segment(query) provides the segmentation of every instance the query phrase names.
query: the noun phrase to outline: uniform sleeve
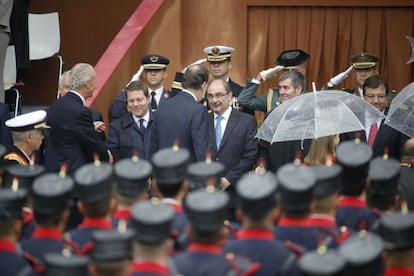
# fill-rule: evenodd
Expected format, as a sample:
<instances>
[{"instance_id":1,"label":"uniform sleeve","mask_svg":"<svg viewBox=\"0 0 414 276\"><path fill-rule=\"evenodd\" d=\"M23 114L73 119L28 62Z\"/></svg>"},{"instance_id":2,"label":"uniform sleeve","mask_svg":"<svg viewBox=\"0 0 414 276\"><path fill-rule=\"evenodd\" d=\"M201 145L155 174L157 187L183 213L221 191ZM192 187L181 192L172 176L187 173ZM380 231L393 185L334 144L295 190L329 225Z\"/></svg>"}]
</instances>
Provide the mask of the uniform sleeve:
<instances>
[{"instance_id":1,"label":"uniform sleeve","mask_svg":"<svg viewBox=\"0 0 414 276\"><path fill-rule=\"evenodd\" d=\"M266 104L267 94L264 94L259 96L255 96L256 91L259 86L259 85L250 81L247 81L246 87L243 89L238 97L238 102L243 106L249 109L256 110L264 112L266 112L267 105Z\"/></svg>"}]
</instances>

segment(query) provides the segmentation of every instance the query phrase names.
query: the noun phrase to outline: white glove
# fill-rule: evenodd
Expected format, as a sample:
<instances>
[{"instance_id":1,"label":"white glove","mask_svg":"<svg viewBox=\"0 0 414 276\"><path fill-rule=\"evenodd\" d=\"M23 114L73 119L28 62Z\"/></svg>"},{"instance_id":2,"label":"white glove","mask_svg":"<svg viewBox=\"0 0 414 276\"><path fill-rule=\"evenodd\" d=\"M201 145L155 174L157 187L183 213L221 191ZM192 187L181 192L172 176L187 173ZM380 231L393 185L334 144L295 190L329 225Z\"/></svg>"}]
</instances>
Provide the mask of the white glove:
<instances>
[{"instance_id":1,"label":"white glove","mask_svg":"<svg viewBox=\"0 0 414 276\"><path fill-rule=\"evenodd\" d=\"M331 78L328 84L329 87L333 87L339 84L343 81L348 77L350 72L351 72L353 68L352 64L346 71L342 72L335 76Z\"/></svg>"},{"instance_id":2,"label":"white glove","mask_svg":"<svg viewBox=\"0 0 414 276\"><path fill-rule=\"evenodd\" d=\"M188 67L193 66L191 65L201 64L207 61L207 58L203 58L201 59L200 59L192 63L186 67L184 68L182 72L185 73L185 71L186 71Z\"/></svg>"},{"instance_id":3,"label":"white glove","mask_svg":"<svg viewBox=\"0 0 414 276\"><path fill-rule=\"evenodd\" d=\"M134 81L140 80L139 79L144 69L143 65L141 65L138 71L133 76L129 82L130 84L133 80Z\"/></svg>"},{"instance_id":4,"label":"white glove","mask_svg":"<svg viewBox=\"0 0 414 276\"><path fill-rule=\"evenodd\" d=\"M266 70L264 70L259 73L263 81L265 81L269 79L274 77L278 71L282 70L285 67L279 65L274 67Z\"/></svg>"}]
</instances>

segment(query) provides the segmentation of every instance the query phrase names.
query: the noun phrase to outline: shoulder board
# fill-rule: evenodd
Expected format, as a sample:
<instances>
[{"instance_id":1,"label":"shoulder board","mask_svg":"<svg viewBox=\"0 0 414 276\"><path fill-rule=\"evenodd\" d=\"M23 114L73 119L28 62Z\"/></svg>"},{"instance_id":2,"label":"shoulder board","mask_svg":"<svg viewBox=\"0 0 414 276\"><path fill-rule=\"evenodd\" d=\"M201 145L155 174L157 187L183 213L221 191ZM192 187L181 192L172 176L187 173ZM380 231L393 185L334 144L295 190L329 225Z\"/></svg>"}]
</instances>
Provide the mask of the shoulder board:
<instances>
[{"instance_id":1,"label":"shoulder board","mask_svg":"<svg viewBox=\"0 0 414 276\"><path fill-rule=\"evenodd\" d=\"M230 252L225 254L225 258L228 263L237 274L235 275L244 275L246 276L251 275L255 275L256 272L260 270L261 266L259 263L254 263L245 257L235 255L235 254Z\"/></svg>"},{"instance_id":2,"label":"shoulder board","mask_svg":"<svg viewBox=\"0 0 414 276\"><path fill-rule=\"evenodd\" d=\"M342 243L343 241L341 237L341 235L339 235L332 230L326 227L318 227L319 230L325 234L329 235L333 240L338 245Z\"/></svg>"},{"instance_id":3,"label":"shoulder board","mask_svg":"<svg viewBox=\"0 0 414 276\"><path fill-rule=\"evenodd\" d=\"M381 218L382 214L382 213L379 209L375 208L372 208L370 209L371 211L377 218Z\"/></svg>"},{"instance_id":4,"label":"shoulder board","mask_svg":"<svg viewBox=\"0 0 414 276\"><path fill-rule=\"evenodd\" d=\"M11 161L15 161L22 165L28 165L28 161L23 157L19 154L14 152L13 152L6 154L3 158L3 159Z\"/></svg>"},{"instance_id":5,"label":"shoulder board","mask_svg":"<svg viewBox=\"0 0 414 276\"><path fill-rule=\"evenodd\" d=\"M91 241L87 243L86 243L80 251L81 255L88 255L92 250L94 246L94 245Z\"/></svg>"},{"instance_id":6,"label":"shoulder board","mask_svg":"<svg viewBox=\"0 0 414 276\"><path fill-rule=\"evenodd\" d=\"M82 255L82 253L77 244L74 242L73 241L64 239L63 241L65 246L64 250L66 249L70 251L71 252L75 253L77 255Z\"/></svg>"}]
</instances>

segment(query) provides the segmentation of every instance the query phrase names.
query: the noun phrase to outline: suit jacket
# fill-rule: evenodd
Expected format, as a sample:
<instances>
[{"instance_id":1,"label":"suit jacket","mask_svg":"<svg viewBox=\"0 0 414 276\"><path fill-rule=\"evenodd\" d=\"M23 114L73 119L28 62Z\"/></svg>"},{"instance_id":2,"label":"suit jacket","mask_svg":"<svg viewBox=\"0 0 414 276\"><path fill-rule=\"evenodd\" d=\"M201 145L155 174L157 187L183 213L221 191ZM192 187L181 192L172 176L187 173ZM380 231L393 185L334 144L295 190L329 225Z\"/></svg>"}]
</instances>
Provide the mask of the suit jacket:
<instances>
[{"instance_id":1,"label":"suit jacket","mask_svg":"<svg viewBox=\"0 0 414 276\"><path fill-rule=\"evenodd\" d=\"M212 155L212 160L220 162L225 166L225 172L223 176L232 184L226 189L230 196L230 207L236 207L237 197L235 187L242 175L250 171L253 167L256 161L258 148L257 143L254 137L257 130L257 124L254 117L244 113L233 109L230 114L220 145L218 149L216 144L214 122L214 113L212 112L208 114L209 126L209 150Z\"/></svg>"},{"instance_id":2,"label":"suit jacket","mask_svg":"<svg viewBox=\"0 0 414 276\"><path fill-rule=\"evenodd\" d=\"M131 113L128 112L118 119L112 122L110 125L109 133L107 137L106 142L107 148L111 151L113 155L119 157L119 159L128 158L132 156L135 149L138 149L139 157L146 160L149 160L149 145L151 137L153 122L153 115L150 113L149 121L146 129L143 134L134 120Z\"/></svg>"},{"instance_id":3,"label":"suit jacket","mask_svg":"<svg viewBox=\"0 0 414 276\"><path fill-rule=\"evenodd\" d=\"M99 137L98 133L95 131L92 119L92 113L90 109L84 106L78 95L68 92L67 94L54 102L48 109L46 123L51 127L49 131L49 138L50 146L45 149L45 170L51 172L58 172L62 163L66 162L68 166L68 174L72 175L76 169L87 163L93 162L93 154L98 152L100 160L105 161L109 159L105 143Z\"/></svg>"},{"instance_id":4,"label":"suit jacket","mask_svg":"<svg viewBox=\"0 0 414 276\"><path fill-rule=\"evenodd\" d=\"M92 113L92 118L93 122L100 121L104 122L103 121L103 118L102 113L96 110L92 109L90 109ZM98 135L102 141L105 141L105 132L98 132Z\"/></svg>"},{"instance_id":5,"label":"suit jacket","mask_svg":"<svg viewBox=\"0 0 414 276\"><path fill-rule=\"evenodd\" d=\"M401 159L401 154L403 147L405 143L409 138L409 137L396 130L389 126L383 123L386 119L382 120L376 136L374 142L372 149L373 149L373 157L383 156L385 147L387 147L389 156L399 160ZM340 135L341 141L351 140L355 139L357 132L352 132L350 133L345 133ZM361 141L367 142L366 132L364 130L360 132L360 137ZM385 111L385 115L388 111L388 107Z\"/></svg>"},{"instance_id":6,"label":"suit jacket","mask_svg":"<svg viewBox=\"0 0 414 276\"><path fill-rule=\"evenodd\" d=\"M5 125L6 121L11 118L10 111L8 105L3 103L0 103L0 121L1 119L0 126L0 143L4 145L7 149L11 149L13 145L13 142L10 129Z\"/></svg>"},{"instance_id":7,"label":"suit jacket","mask_svg":"<svg viewBox=\"0 0 414 276\"><path fill-rule=\"evenodd\" d=\"M120 93L114 100L114 101L111 105L109 113L110 115L111 120L113 120L122 117L122 115L128 112L127 110L126 97L126 91L124 88ZM169 92L168 90L164 88L163 91L162 95L159 102L158 106L160 105L162 101L169 97Z\"/></svg>"},{"instance_id":8,"label":"suit jacket","mask_svg":"<svg viewBox=\"0 0 414 276\"><path fill-rule=\"evenodd\" d=\"M189 94L183 91L172 97L160 103L159 107L155 113L153 129L150 147L150 156L160 149L172 147L175 139L178 139L180 147L187 148L190 152L193 161L201 161L205 160L205 156L208 146L208 130L207 111L206 107L199 103Z\"/></svg>"}]
</instances>

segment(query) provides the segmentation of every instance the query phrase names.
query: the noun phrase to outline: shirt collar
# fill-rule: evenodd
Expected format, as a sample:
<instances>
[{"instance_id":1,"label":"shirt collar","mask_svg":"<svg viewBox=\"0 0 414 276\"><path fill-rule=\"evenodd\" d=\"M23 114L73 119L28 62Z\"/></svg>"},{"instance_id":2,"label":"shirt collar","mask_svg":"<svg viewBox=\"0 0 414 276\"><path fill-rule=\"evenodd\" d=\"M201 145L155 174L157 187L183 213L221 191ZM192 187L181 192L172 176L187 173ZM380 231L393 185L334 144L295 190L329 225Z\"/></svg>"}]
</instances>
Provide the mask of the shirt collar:
<instances>
[{"instance_id":1,"label":"shirt collar","mask_svg":"<svg viewBox=\"0 0 414 276\"><path fill-rule=\"evenodd\" d=\"M140 118L141 117L138 117L133 114L132 115L134 119L135 123L136 121L138 124L140 119L144 119L145 122L149 122L150 115L149 110L150 109L148 109L144 116Z\"/></svg>"},{"instance_id":2,"label":"shirt collar","mask_svg":"<svg viewBox=\"0 0 414 276\"><path fill-rule=\"evenodd\" d=\"M232 108L230 105L222 115L221 113L221 117L224 119L228 120L228 119L230 116L231 110L232 112ZM214 113L214 117L216 120L217 116L219 116L218 114Z\"/></svg>"},{"instance_id":3,"label":"shirt collar","mask_svg":"<svg viewBox=\"0 0 414 276\"><path fill-rule=\"evenodd\" d=\"M196 102L198 102L198 100L196 96L190 91L189 90L183 89L182 91L189 94L193 97Z\"/></svg>"}]
</instances>

